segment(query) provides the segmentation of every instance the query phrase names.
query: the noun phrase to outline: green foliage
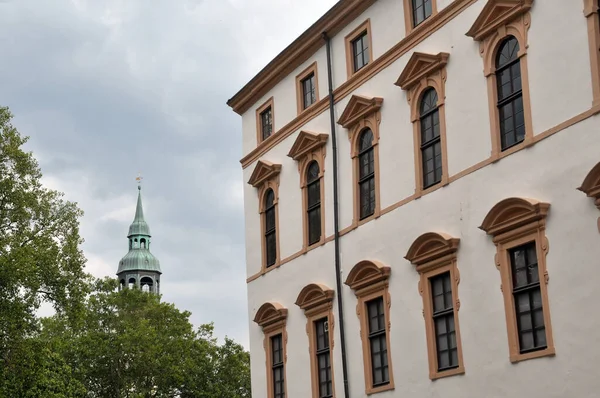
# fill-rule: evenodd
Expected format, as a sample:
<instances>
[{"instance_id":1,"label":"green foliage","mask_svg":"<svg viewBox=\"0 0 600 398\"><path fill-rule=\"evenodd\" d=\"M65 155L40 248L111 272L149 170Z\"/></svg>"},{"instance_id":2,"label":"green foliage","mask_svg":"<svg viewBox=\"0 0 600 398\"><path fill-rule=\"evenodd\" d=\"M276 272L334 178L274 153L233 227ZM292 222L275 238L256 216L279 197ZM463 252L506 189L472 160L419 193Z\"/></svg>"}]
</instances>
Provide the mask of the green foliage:
<instances>
[{"instance_id":1,"label":"green foliage","mask_svg":"<svg viewBox=\"0 0 600 398\"><path fill-rule=\"evenodd\" d=\"M22 374L25 369L22 359L31 356L31 342L23 340L34 335L38 325L35 313L43 302L51 303L56 311L74 321L81 309L80 305L88 287L87 276L84 272L85 259L79 247L80 242L78 218L83 214L75 204L62 199L63 194L43 187L40 181L41 171L32 154L21 149L27 140L11 124L12 115L7 108L0 107L0 396L19 396L4 393L8 388L20 390L16 385L29 379ZM58 366L58 358L48 358L49 363L37 363L41 366Z\"/></svg>"},{"instance_id":2,"label":"green foliage","mask_svg":"<svg viewBox=\"0 0 600 398\"><path fill-rule=\"evenodd\" d=\"M221 346L214 337L212 324L203 325L195 331L189 320L190 313L180 311L171 304L162 302L159 296L134 289L117 290L117 281L113 279L94 280L84 272L85 259L80 249L79 222L82 212L75 204L62 199L64 194L42 187L40 167L32 154L21 149L27 140L11 124L12 116L7 108L0 107L0 398L147 398L151 397L212 398L250 398L249 353L228 337ZM39 320L36 314L42 303L49 303L55 308L55 316Z\"/></svg>"}]
</instances>

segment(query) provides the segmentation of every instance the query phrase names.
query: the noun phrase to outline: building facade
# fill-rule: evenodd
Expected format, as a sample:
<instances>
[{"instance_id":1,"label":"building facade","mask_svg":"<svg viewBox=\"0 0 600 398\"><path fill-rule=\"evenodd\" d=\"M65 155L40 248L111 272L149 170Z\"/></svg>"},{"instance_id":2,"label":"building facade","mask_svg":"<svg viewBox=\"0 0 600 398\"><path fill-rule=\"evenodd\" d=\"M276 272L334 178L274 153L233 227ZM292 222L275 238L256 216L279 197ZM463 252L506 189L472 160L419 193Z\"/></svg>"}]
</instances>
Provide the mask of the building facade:
<instances>
[{"instance_id":1,"label":"building facade","mask_svg":"<svg viewBox=\"0 0 600 398\"><path fill-rule=\"evenodd\" d=\"M600 44L598 0L341 0L227 102L242 118L246 253L253 397L261 397L429 397L597 397L599 385L592 362L600 353L597 329L600 324L593 298L600 285L600 166Z\"/></svg>"},{"instance_id":2,"label":"building facade","mask_svg":"<svg viewBox=\"0 0 600 398\"><path fill-rule=\"evenodd\" d=\"M150 240L151 236L149 227L144 217L141 194L141 186L138 184L138 196L135 215L127 236L128 240L128 253L120 260L117 274L120 289L129 288L137 288L149 292L160 294L160 277L162 273L159 260L150 252Z\"/></svg>"}]
</instances>

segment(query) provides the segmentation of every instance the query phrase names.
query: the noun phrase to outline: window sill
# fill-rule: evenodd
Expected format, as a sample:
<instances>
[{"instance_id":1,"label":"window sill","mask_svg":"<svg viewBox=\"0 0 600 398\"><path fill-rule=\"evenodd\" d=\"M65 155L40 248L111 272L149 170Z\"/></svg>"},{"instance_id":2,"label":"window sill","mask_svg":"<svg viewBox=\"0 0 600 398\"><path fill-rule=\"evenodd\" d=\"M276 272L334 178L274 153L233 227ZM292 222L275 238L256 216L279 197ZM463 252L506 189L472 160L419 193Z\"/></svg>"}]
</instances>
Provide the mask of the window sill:
<instances>
[{"instance_id":1,"label":"window sill","mask_svg":"<svg viewBox=\"0 0 600 398\"><path fill-rule=\"evenodd\" d=\"M388 384L376 387L368 388L365 390L366 395L370 395L386 391L394 390L394 386L391 382Z\"/></svg>"},{"instance_id":2,"label":"window sill","mask_svg":"<svg viewBox=\"0 0 600 398\"><path fill-rule=\"evenodd\" d=\"M524 354L511 354L510 359L511 363L515 363L527 360L532 359L550 356L556 356L555 347L549 347L543 350L536 351Z\"/></svg>"},{"instance_id":3,"label":"window sill","mask_svg":"<svg viewBox=\"0 0 600 398\"><path fill-rule=\"evenodd\" d=\"M457 375L464 375L465 371L464 366L459 366L459 367L439 372L433 373L429 376L432 381L442 378L449 377Z\"/></svg>"},{"instance_id":4,"label":"window sill","mask_svg":"<svg viewBox=\"0 0 600 398\"><path fill-rule=\"evenodd\" d=\"M319 104L320 100L321 99L317 99L316 101L307 107L303 109L298 112L297 117L298 117L304 114L312 109L318 104Z\"/></svg>"}]
</instances>

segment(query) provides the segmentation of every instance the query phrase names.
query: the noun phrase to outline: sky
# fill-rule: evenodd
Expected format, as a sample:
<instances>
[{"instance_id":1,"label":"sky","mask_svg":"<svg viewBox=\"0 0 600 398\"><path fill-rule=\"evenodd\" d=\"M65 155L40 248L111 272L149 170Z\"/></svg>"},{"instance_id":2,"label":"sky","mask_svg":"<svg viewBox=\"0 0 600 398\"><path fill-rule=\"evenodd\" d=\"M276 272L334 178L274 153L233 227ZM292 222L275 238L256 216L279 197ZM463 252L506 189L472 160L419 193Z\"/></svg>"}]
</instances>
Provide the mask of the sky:
<instances>
[{"instance_id":1,"label":"sky","mask_svg":"<svg viewBox=\"0 0 600 398\"><path fill-rule=\"evenodd\" d=\"M14 115L13 124L30 139L26 146L39 159L45 186L64 192L67 199L76 202L85 213L81 221L82 247L87 259L87 271L97 277L114 276L120 259L127 253L127 230L134 217L137 191L136 176L141 172L144 212L152 233L152 251L162 264L161 290L164 300L192 313L191 320L196 326L213 321L217 337L229 336L248 348L248 329L243 212L243 186L241 164L241 119L225 102L292 41L335 4L335 0L0 0L0 106L8 106Z\"/></svg>"}]
</instances>

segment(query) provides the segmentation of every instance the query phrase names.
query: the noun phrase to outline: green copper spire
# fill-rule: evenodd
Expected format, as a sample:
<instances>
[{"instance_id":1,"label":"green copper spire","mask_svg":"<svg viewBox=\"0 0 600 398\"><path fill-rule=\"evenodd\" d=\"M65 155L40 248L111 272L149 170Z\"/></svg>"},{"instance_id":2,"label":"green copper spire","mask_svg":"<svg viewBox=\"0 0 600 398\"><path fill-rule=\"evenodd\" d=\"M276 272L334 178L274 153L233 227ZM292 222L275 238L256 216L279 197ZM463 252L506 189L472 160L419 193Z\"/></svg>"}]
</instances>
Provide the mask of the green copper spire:
<instances>
[{"instance_id":1,"label":"green copper spire","mask_svg":"<svg viewBox=\"0 0 600 398\"><path fill-rule=\"evenodd\" d=\"M141 274L161 274L160 263L149 250L150 242L150 229L144 218L141 194L141 186L138 186L138 194L137 205L134 219L129 228L128 238L129 242L129 252L120 260L117 274L120 277L125 274L140 274L136 279L137 284Z\"/></svg>"},{"instance_id":2,"label":"green copper spire","mask_svg":"<svg viewBox=\"0 0 600 398\"><path fill-rule=\"evenodd\" d=\"M138 195L136 211L134 219L132 223L129 228L129 232L128 237L135 235L145 235L150 237L150 230L144 218L142 202L141 193L141 187L142 186L138 185Z\"/></svg>"}]
</instances>

